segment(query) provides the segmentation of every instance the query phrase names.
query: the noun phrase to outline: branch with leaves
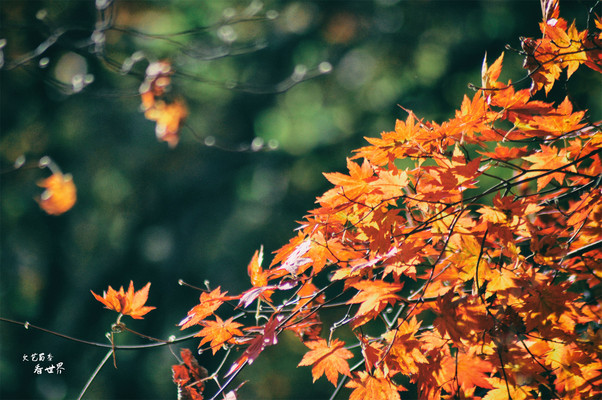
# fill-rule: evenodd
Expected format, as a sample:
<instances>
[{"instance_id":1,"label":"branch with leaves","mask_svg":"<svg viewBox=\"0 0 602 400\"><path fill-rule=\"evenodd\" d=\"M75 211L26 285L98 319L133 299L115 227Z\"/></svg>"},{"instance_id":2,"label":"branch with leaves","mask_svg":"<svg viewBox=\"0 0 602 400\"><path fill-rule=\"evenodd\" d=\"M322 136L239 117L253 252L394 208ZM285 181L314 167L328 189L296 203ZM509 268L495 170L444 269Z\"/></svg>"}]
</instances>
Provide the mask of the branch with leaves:
<instances>
[{"instance_id":1,"label":"branch with leaves","mask_svg":"<svg viewBox=\"0 0 602 400\"><path fill-rule=\"evenodd\" d=\"M602 313L599 295L602 282L602 122L590 121L587 110L578 110L569 96L558 102L542 101L564 73L567 80L583 65L594 73L602 73L602 18L592 13L594 28L581 30L561 17L558 0L544 0L540 39L522 38L522 52L531 88L521 88L510 80L500 81L504 57L503 53L490 65L483 60L481 82L471 97L465 96L454 117L442 123L420 119L410 110L406 119L396 121L393 130L371 138L347 160L348 173L324 173L333 187L317 198L317 207L307 213L294 237L277 251L268 267L264 267L263 249L256 250L247 267L251 288L234 296L218 287L200 288L199 301L178 324L182 330L195 328L200 350L222 357L216 372L209 374L188 349L182 349L171 371L181 399L236 399L239 387L231 389L236 377L287 331L297 336L307 349L297 366L310 367L314 382L324 376L335 387L332 398L347 389L351 400L399 399L411 387L422 398L480 398L484 400L554 398L588 399L602 396ZM188 112L184 102L166 94L174 71L168 60L150 63L139 91L146 118L156 122L156 136L173 147L178 143L179 131ZM146 305L150 283L135 292L132 281L127 291L110 288L102 296L92 293L105 307L119 313L110 333L112 348L98 368L112 355L117 366L113 334L131 330L120 320L125 314L138 319L154 308ZM39 202L49 213L64 213L76 200L69 178L56 173L42 184L50 193ZM325 328L321 315L337 312L336 322ZM213 381L218 388L209 391L207 382ZM140 334L144 338L171 344Z\"/></svg>"},{"instance_id":2,"label":"branch with leaves","mask_svg":"<svg viewBox=\"0 0 602 400\"><path fill-rule=\"evenodd\" d=\"M602 73L602 19L595 17L596 29L580 31L560 17L558 2L546 2L541 39L521 39L532 88L518 90L512 82L500 82L503 54L490 66L483 61L482 83L472 99L466 96L454 118L441 124L421 120L411 112L405 121L396 121L395 130L369 140L347 163L349 174L331 173L324 175L335 186L317 200L319 206L310 212L291 241L276 252L269 269L261 268L262 252L256 253L248 267L252 288L238 296L227 296L218 289L205 293L181 325L183 329L201 324L202 344L237 346L245 349L231 367L226 377L248 365L285 330L295 332L309 349L298 366L311 366L314 381L324 375L339 390L343 385L351 389L350 399L399 399L407 384L415 385L421 398L527 399L540 397L584 399L602 395L602 363L599 350L602 337L600 299L592 295L602 283L600 242L602 154L602 123L588 121L586 111L576 110L568 97L558 105L537 99L539 91L549 92L564 70L568 78L582 65ZM256 310L254 327L217 316L218 308L226 302L238 299L235 309ZM320 313L336 301L345 314L330 330L327 339L321 336ZM341 337L355 335L358 344L347 345ZM332 284L342 282L342 292L333 292ZM313 283L326 280L332 282L321 288ZM498 183L489 187L481 186L492 179ZM352 370L348 360L360 360ZM401 168L411 159L414 166Z\"/></svg>"}]
</instances>

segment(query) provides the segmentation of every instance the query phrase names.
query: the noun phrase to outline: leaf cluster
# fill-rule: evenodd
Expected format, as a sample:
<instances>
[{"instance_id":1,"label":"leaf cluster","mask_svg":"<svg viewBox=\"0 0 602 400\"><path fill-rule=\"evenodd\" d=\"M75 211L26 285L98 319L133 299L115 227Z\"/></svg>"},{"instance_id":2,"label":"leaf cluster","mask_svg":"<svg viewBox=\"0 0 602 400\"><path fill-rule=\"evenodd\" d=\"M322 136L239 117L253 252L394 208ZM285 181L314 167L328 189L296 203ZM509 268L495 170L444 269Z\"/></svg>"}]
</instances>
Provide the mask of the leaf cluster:
<instances>
[{"instance_id":1,"label":"leaf cluster","mask_svg":"<svg viewBox=\"0 0 602 400\"><path fill-rule=\"evenodd\" d=\"M229 369L228 376L239 372L286 331L294 332L309 349L298 366L311 366L314 381L324 375L339 391L343 385L351 389L350 399L398 399L409 384L416 388L420 398L534 399L538 397L584 399L602 395L602 363L600 359L600 298L593 296L602 282L602 258L601 123L589 121L585 110L576 110L569 97L556 104L535 98L540 91L548 93L564 70L569 78L581 65L602 73L602 19L595 17L596 29L579 31L559 16L558 2L546 2L541 39L523 39L524 62L533 86L520 90L511 81L500 82L503 54L490 66L484 60L481 85L472 97L466 96L452 119L442 123L424 121L409 111L406 120L397 120L394 130L372 139L347 160L348 173L325 173L333 187L317 199L317 205L301 222L297 235L276 252L269 268L262 269L262 251L256 252L248 267L252 288L235 298L234 308L256 315L254 327L207 320L207 311L191 310L184 326L203 325L201 346L216 337L247 348ZM320 315L330 307L347 311L344 316L330 327L327 339L322 336ZM342 340L350 336L357 340L354 346ZM215 308L201 299L200 308ZM221 326L218 336L208 327Z\"/></svg>"}]
</instances>

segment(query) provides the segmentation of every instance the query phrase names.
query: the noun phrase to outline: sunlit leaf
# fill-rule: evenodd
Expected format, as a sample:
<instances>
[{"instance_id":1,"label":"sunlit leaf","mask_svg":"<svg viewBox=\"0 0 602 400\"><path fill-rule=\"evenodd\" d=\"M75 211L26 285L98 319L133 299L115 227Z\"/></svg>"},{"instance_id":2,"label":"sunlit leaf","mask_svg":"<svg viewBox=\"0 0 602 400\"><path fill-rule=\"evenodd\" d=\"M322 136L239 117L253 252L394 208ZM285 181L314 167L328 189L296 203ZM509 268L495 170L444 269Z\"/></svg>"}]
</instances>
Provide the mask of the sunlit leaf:
<instances>
[{"instance_id":1,"label":"sunlit leaf","mask_svg":"<svg viewBox=\"0 0 602 400\"><path fill-rule=\"evenodd\" d=\"M149 290L151 283L147 283L143 288L137 291L134 291L133 281L130 282L127 292L124 291L123 286L117 291L110 286L108 287L108 291L103 292L103 296L100 296L91 291L94 297L99 301L104 304L106 308L113 310L121 314L130 316L135 319L142 319L145 314L157 307L145 306L148 296Z\"/></svg>"},{"instance_id":2,"label":"sunlit leaf","mask_svg":"<svg viewBox=\"0 0 602 400\"><path fill-rule=\"evenodd\" d=\"M344 348L344 343L336 338L329 344L324 338L305 342L304 344L311 349L303 357L298 366L304 366L315 365L312 369L312 374L314 382L325 373L327 378L335 387L337 385L337 381L339 374L351 376L347 360L353 357L353 353Z\"/></svg>"}]
</instances>

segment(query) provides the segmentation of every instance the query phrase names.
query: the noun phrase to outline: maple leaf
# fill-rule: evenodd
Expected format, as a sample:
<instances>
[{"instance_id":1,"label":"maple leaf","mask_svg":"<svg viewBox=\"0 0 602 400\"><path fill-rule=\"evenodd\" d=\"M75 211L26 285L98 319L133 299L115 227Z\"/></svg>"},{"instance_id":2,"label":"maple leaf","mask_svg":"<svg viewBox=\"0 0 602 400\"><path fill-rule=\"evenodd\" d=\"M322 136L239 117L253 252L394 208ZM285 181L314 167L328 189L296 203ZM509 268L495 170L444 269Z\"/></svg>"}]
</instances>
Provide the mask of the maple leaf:
<instances>
[{"instance_id":1,"label":"maple leaf","mask_svg":"<svg viewBox=\"0 0 602 400\"><path fill-rule=\"evenodd\" d=\"M311 247L311 240L304 240L298 245L292 253L287 257L285 261L281 264L280 269L282 269L293 275L296 275L301 272L300 268L312 262L312 258L304 257Z\"/></svg>"},{"instance_id":2,"label":"maple leaf","mask_svg":"<svg viewBox=\"0 0 602 400\"><path fill-rule=\"evenodd\" d=\"M478 301L478 295L457 297L458 295L457 291L452 288L448 290L444 296L439 297L435 303L430 306L438 315L433 324L443 337L446 333L454 342L458 342L465 338L478 335L477 331L481 331L487 329L491 324L490 319L486 318L486 310L482 303Z\"/></svg>"},{"instance_id":3,"label":"maple leaf","mask_svg":"<svg viewBox=\"0 0 602 400\"><path fill-rule=\"evenodd\" d=\"M413 334L417 333L421 323L417 321L414 315L410 321L400 321L398 330L392 330L384 334L383 339L392 345L387 355L387 365L390 365L390 370L398 370L405 375L410 376L419 372L418 364L423 363L428 363L428 360L423 353L423 351L420 347L420 343Z\"/></svg>"},{"instance_id":4,"label":"maple leaf","mask_svg":"<svg viewBox=\"0 0 602 400\"><path fill-rule=\"evenodd\" d=\"M456 380L462 390L467 391L472 390L476 386L488 389L494 388L487 378L487 374L492 371L492 366L490 362L477 356L479 350L471 347L467 352L459 351L455 357L447 357L443 359L442 369L447 377ZM451 387L450 392L455 391Z\"/></svg>"},{"instance_id":5,"label":"maple leaf","mask_svg":"<svg viewBox=\"0 0 602 400\"><path fill-rule=\"evenodd\" d=\"M558 3L546 0L542 7L544 19L540 24L540 29L543 34L542 40L522 39L522 46L527 55L525 60L524 67L529 70L532 81L531 94L543 88L548 94L564 68L567 72L567 80L583 62L597 71L598 69L595 63L590 64L590 58L586 53L595 50L595 46L591 48L586 47L588 31L579 32L576 28L574 21L569 28L566 20L559 18Z\"/></svg>"},{"instance_id":6,"label":"maple leaf","mask_svg":"<svg viewBox=\"0 0 602 400\"><path fill-rule=\"evenodd\" d=\"M144 305L147 301L149 289L151 284L149 281L142 289L134 292L134 286L131 280L127 292L124 292L123 285L117 292L109 285L108 290L104 292L102 297L96 294L92 290L91 292L96 299L105 305L106 308L113 310L123 315L128 315L135 319L142 319L145 314L157 307L145 306Z\"/></svg>"},{"instance_id":7,"label":"maple leaf","mask_svg":"<svg viewBox=\"0 0 602 400\"><path fill-rule=\"evenodd\" d=\"M595 24L597 29L599 33L596 35L587 35L583 46L589 50L586 52L587 60L584 64L588 67L597 72L602 73L602 50L600 50L602 47L602 16L598 16L595 20Z\"/></svg>"},{"instance_id":8,"label":"maple leaf","mask_svg":"<svg viewBox=\"0 0 602 400\"><path fill-rule=\"evenodd\" d=\"M335 338L329 344L325 339L318 339L305 342L304 344L311 349L303 357L298 366L307 366L315 364L312 370L312 374L314 382L324 374L331 383L336 387L337 383L338 375L341 374L351 377L348 361L345 361L353 357L353 353L343 347L345 343Z\"/></svg>"},{"instance_id":9,"label":"maple leaf","mask_svg":"<svg viewBox=\"0 0 602 400\"><path fill-rule=\"evenodd\" d=\"M503 52L489 68L487 62L487 55L486 53L483 61L481 74L482 82L482 88L485 89L499 88L505 86L497 82L497 81L501 72L504 54Z\"/></svg>"},{"instance_id":10,"label":"maple leaf","mask_svg":"<svg viewBox=\"0 0 602 400\"><path fill-rule=\"evenodd\" d=\"M366 158L361 166L348 159L347 162L347 167L350 173L349 175L336 172L322 174L336 187L328 191L321 197L317 200L322 204L329 204L334 207L346 204L351 200L358 201L361 197L365 195L369 187L369 183L377 179L374 175L374 170Z\"/></svg>"},{"instance_id":11,"label":"maple leaf","mask_svg":"<svg viewBox=\"0 0 602 400\"><path fill-rule=\"evenodd\" d=\"M172 365L172 377L173 381L178 387L178 400L203 400L202 393L204 389L204 385L203 380L208 377L208 372L204 367L200 366L190 350L184 347L180 352L182 360L181 364Z\"/></svg>"},{"instance_id":12,"label":"maple leaf","mask_svg":"<svg viewBox=\"0 0 602 400\"><path fill-rule=\"evenodd\" d=\"M267 280L266 275L263 270L261 266L263 259L263 245L261 248L255 252L247 268L251 280L251 284L255 287L259 287L267 285Z\"/></svg>"},{"instance_id":13,"label":"maple leaf","mask_svg":"<svg viewBox=\"0 0 602 400\"><path fill-rule=\"evenodd\" d=\"M378 280L376 281L361 281L351 286L360 291L354 297L347 302L347 304L361 304L356 314L352 325L354 328L364 324L384 310L388 304L401 300L401 296L394 294L402 289L403 284L388 283L383 281Z\"/></svg>"},{"instance_id":14,"label":"maple leaf","mask_svg":"<svg viewBox=\"0 0 602 400\"><path fill-rule=\"evenodd\" d=\"M271 270L272 277L282 276L290 274L295 275L302 273L312 264L312 258L307 257L306 254L312 250L312 243L310 239L300 232L297 236L291 239L289 243L280 248L273 259L270 267L272 267L279 263L281 263L280 267Z\"/></svg>"},{"instance_id":15,"label":"maple leaf","mask_svg":"<svg viewBox=\"0 0 602 400\"><path fill-rule=\"evenodd\" d=\"M271 302L271 294L274 292L273 287L267 287L269 273L262 268L261 265L263 261L263 246L255 252L247 268L248 273L250 277L251 283L255 289L252 295L246 297L251 297L251 299L243 297L241 297L240 304L245 304L245 307L253 301L258 295L267 302Z\"/></svg>"},{"instance_id":16,"label":"maple leaf","mask_svg":"<svg viewBox=\"0 0 602 400\"><path fill-rule=\"evenodd\" d=\"M510 398L513 400L524 400L531 397L530 392L529 394L530 387L517 387L513 385L507 385L503 379L497 378L489 378L488 381L491 382L494 387L493 389L489 390L482 400L506 400Z\"/></svg>"},{"instance_id":17,"label":"maple leaf","mask_svg":"<svg viewBox=\"0 0 602 400\"><path fill-rule=\"evenodd\" d=\"M63 174L59 172L54 172L52 175L45 179L38 182L37 185L46 189L41 195L38 201L41 208L50 215L60 215L71 209L76 202L77 198L76 193L76 187L70 174Z\"/></svg>"},{"instance_id":18,"label":"maple leaf","mask_svg":"<svg viewBox=\"0 0 602 400\"><path fill-rule=\"evenodd\" d=\"M243 333L237 328L243 325L233 321L233 317L229 318L228 320L224 321L216 315L216 321L203 321L202 323L205 327L198 333L194 336L203 337L199 344L199 347L210 341L210 346L214 355L224 344L230 344L234 343L234 336L243 336Z\"/></svg>"},{"instance_id":19,"label":"maple leaf","mask_svg":"<svg viewBox=\"0 0 602 400\"><path fill-rule=\"evenodd\" d=\"M202 292L199 299L199 304L193 307L188 313L187 317L178 323L182 330L197 324L204 319L215 312L223 303L224 301L233 299L225 295L229 292L221 292L221 287L218 287L210 292Z\"/></svg>"},{"instance_id":20,"label":"maple leaf","mask_svg":"<svg viewBox=\"0 0 602 400\"><path fill-rule=\"evenodd\" d=\"M390 400L400 400L399 391L403 391L407 390L403 386L394 384L381 370L377 369L372 375L365 371L359 371L354 379L349 382L344 386L354 389L350 395L349 400L381 400L385 399Z\"/></svg>"},{"instance_id":21,"label":"maple leaf","mask_svg":"<svg viewBox=\"0 0 602 400\"><path fill-rule=\"evenodd\" d=\"M568 97L558 105L532 98L536 91L549 92L564 71L568 79L582 63L600 71L602 35L579 30L559 17L557 0L542 0L542 40L524 39L525 65L533 82L531 89L516 89L512 82L500 83L504 54L489 66L485 57L481 72L482 88L473 97L465 96L453 118L443 123L421 121L409 110L406 121L396 120L394 132L383 132L379 138L367 138L369 145L361 148L347 162L348 173L324 173L332 188L317 199L318 206L306 216L295 236L275 254L269 269L262 269L263 249L256 251L247 268L252 287L239 296L239 307L270 300L270 294L298 287L281 306L259 307L257 312L269 319L265 325L241 329L234 319L205 321L225 299L219 292L213 300L207 295L180 325L201 324L201 345L209 344L214 353L227 342L247 347L225 376L231 376L253 362L267 346L275 345L281 332L287 329L297 334L309 349L297 366L311 366L313 382L323 376L335 386L342 375L350 377L351 400L399 399L402 388L392 381L399 375L416 385L421 398L530 398L544 385L555 397L581 399L588 393L599 394L594 388L600 381L599 340L586 339L583 326L599 320L599 307L578 292L586 286L594 293L602 275L599 254L602 210L599 195L588 197L602 171L599 126L588 121L584 111L576 111ZM339 287L356 289L346 302L356 314L347 315L332 325L329 341L319 338L322 312L338 305L329 295ZM161 97L170 80L170 68L147 76L149 86L141 98L147 112L157 122L166 100ZM348 361L354 356L334 334L340 325L350 325L361 346L365 371L351 373ZM401 295L402 283L409 284L415 281L407 298ZM394 322L384 310L390 306L399 311ZM365 335L381 326L385 331L373 337ZM598 30L602 25L602 18L593 18ZM474 157L477 146L483 157ZM320 288L311 284L329 282Z\"/></svg>"},{"instance_id":22,"label":"maple leaf","mask_svg":"<svg viewBox=\"0 0 602 400\"><path fill-rule=\"evenodd\" d=\"M532 155L523 157L523 159L532 163L529 171L538 170L540 172L530 172L524 176L529 177L543 175L537 179L537 190L540 191L554 178L559 184L563 183L565 176L564 172L542 173L543 172L562 168L569 163L566 149L561 149L559 150L552 146L540 145L541 151ZM568 171L576 172L574 166L570 166L567 170Z\"/></svg>"}]
</instances>

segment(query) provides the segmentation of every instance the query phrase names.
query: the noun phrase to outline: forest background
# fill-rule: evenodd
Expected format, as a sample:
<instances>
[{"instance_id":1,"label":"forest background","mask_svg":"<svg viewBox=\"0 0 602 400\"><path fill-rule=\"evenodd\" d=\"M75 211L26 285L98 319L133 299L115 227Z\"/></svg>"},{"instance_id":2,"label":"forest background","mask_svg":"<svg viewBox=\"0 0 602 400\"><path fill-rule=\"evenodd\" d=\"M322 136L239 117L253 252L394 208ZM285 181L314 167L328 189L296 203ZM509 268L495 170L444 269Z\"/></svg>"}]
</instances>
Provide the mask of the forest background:
<instances>
[{"instance_id":1,"label":"forest background","mask_svg":"<svg viewBox=\"0 0 602 400\"><path fill-rule=\"evenodd\" d=\"M0 316L30 323L81 339L102 342L115 315L100 308L90 293L124 285L152 283L148 304L160 309L135 324L136 330L161 338L182 334L176 325L197 300L198 292L178 284L179 279L201 287L206 280L236 294L248 287L247 263L262 244L267 255L285 244L317 196L330 186L321 173L345 170L345 157L366 143L363 138L393 129L395 119L406 119L401 106L430 121L450 119L468 88L468 82L479 83L484 52L495 59L506 47L520 48L519 36L538 37L541 12L538 1L265 1L211 1L107 2L120 29L107 31L105 53L120 66L140 50L151 60L169 59L174 67L171 89L187 102L189 113L175 149L156 141L154 124L140 112L139 88L144 78L144 59L125 72L100 60L89 41L99 17L96 1L6 1L0 3L0 38L5 40L0 80L1 232ZM0 398L45 399L75 398L106 351L19 326L0 323ZM104 367L87 392L89 398L136 399L176 398L170 367L176 360L166 346L118 353L118 369ZM311 386L311 369L295 367L307 349L293 336L283 335L278 349L266 349L241 378L250 380L241 390L245 398L329 398L333 387L323 379ZM42 191L35 183L49 174L36 166L42 156L50 156L62 170L72 174L79 194L76 206L62 216L47 216L34 200ZM549 93L550 102L570 91L574 105L589 108L591 120L601 120L602 100L580 69L570 80ZM62 375L34 374L34 363L23 361L23 355L50 353L66 367ZM593 2L563 2L563 18L583 20ZM520 55L507 51L503 73L514 79L525 76ZM209 370L219 361L206 352L197 357ZM77 88L72 78L79 74L87 84ZM24 155L26 164L14 171L11 166ZM119 344L147 343L131 336ZM228 18L249 19L234 25L223 22ZM43 44L51 44L42 54L32 54ZM195 349L196 339L180 345ZM66 29L52 44L47 39Z\"/></svg>"}]
</instances>

